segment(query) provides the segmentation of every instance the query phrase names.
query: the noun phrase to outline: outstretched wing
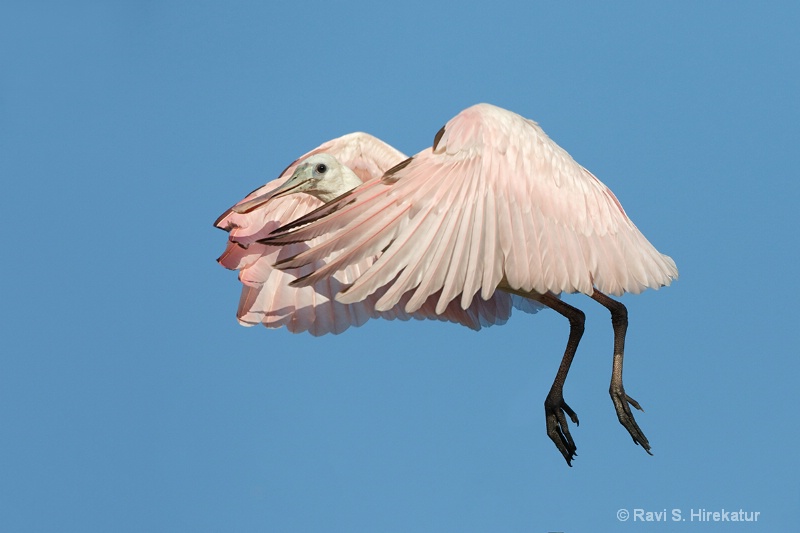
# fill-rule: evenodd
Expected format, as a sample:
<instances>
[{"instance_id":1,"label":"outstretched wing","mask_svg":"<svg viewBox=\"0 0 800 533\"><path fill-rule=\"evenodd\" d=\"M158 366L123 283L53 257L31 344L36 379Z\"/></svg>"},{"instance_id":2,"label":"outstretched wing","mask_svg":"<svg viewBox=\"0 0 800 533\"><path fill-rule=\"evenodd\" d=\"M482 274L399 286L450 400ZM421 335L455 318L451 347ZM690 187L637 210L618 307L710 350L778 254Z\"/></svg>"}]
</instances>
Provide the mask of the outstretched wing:
<instances>
[{"instance_id":1,"label":"outstretched wing","mask_svg":"<svg viewBox=\"0 0 800 533\"><path fill-rule=\"evenodd\" d=\"M312 334L340 333L351 326L359 326L371 318L399 319L426 318L460 323L474 329L506 321L511 311L511 298L504 296L463 309L457 305L448 306L443 312L436 313L436 299L427 302L413 312L405 312L405 305L378 311L374 308L381 292L351 304L338 303L333 297L366 270L374 258L364 258L337 274L304 287L291 287L290 282L325 264L320 262L298 269L276 270L272 265L281 259L305 251L314 242L278 247L257 242L282 225L300 217L322 205L321 201L309 195L295 194L271 200L259 208L238 214L232 207L216 220L215 226L229 232L229 240L225 251L217 261L226 268L238 271L243 287L237 314L242 325L262 324L270 328L285 326L294 333L308 331ZM291 176L298 163L314 153L329 153L351 169L365 182L379 178L387 169L405 158L403 154L376 138L363 133L353 133L327 142L296 160L279 177L256 190L235 205L241 204L279 186Z\"/></svg>"},{"instance_id":2,"label":"outstretched wing","mask_svg":"<svg viewBox=\"0 0 800 533\"><path fill-rule=\"evenodd\" d=\"M439 295L437 310L443 310L456 298L465 309L475 300L491 299L500 284L521 292L592 292L593 286L605 293L618 294L665 286L678 276L675 263L652 246L631 221L612 192L549 138L535 122L488 104L478 104L459 113L437 134L432 147L395 166L381 179L372 181L275 232L265 242L277 244L309 241L310 248L279 262L280 269L319 265L294 285L314 284L370 256L379 258L336 297L342 303L358 302L382 289L377 310L391 309L413 290L404 310L412 312L434 295ZM473 298L480 291L481 299Z\"/></svg>"}]
</instances>

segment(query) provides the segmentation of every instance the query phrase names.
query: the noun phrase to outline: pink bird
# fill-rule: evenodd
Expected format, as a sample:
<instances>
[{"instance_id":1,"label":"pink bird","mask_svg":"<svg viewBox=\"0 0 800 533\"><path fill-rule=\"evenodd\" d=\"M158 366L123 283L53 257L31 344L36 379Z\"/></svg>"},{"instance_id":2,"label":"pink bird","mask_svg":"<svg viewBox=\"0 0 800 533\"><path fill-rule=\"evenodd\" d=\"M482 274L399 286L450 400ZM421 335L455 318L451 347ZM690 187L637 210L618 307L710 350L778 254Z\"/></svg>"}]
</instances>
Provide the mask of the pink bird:
<instances>
[{"instance_id":1,"label":"pink bird","mask_svg":"<svg viewBox=\"0 0 800 533\"><path fill-rule=\"evenodd\" d=\"M570 330L563 359L544 404L547 433L570 466L577 450L567 423L567 415L577 426L579 418L563 399L563 385L584 330L584 312L560 300L559 294L582 292L611 311L614 345L610 394L619 420L637 444L650 453L650 444L636 422L630 408L642 409L624 390L622 376L627 307L608 296L669 285L679 275L674 261L656 250L629 219L616 197L607 187L553 142L535 122L489 104L478 104L459 113L436 134L432 147L394 165L379 176L380 166L359 185L278 229L269 224L239 241L235 218L271 209L271 198L283 199L286 193L317 190L328 176L351 176L354 160L331 152L323 162L316 154L286 171L292 175L279 190L253 197L222 217L217 225L231 228L233 242L287 247L284 253L270 253L268 261L278 259L275 266L296 277L289 287L310 288L337 278L324 295L334 294L336 303L351 305L366 302L374 313L403 311L410 315L426 309L440 315L452 311L454 302L465 311L500 294L510 294L551 308L569 320ZM247 252L229 247L230 253L248 258ZM398 153L380 161L390 165ZM299 213L286 211L282 221ZM237 269L244 263L228 262Z\"/></svg>"},{"instance_id":2,"label":"pink bird","mask_svg":"<svg viewBox=\"0 0 800 533\"><path fill-rule=\"evenodd\" d=\"M237 316L241 325L250 326L260 323L269 328L285 327L294 333L307 331L316 336L341 333L351 326L360 326L371 318L398 319L432 319L457 323L479 331L482 326L505 323L510 316L513 305L529 313L541 309L529 300L506 293L499 292L489 299L476 299L464 308L455 300L443 309L436 310L438 296L434 296L410 313L405 310L410 294L396 305L378 311L374 305L383 293L379 291L360 301L346 304L336 301L334 297L373 263L371 257L359 262L339 273L303 287L290 287L290 282L312 271L311 266L283 271L272 267L276 261L307 249L306 243L279 247L257 242L283 224L293 221L363 182L380 178L387 169L404 160L406 156L373 136L363 133L352 133L325 143L302 156L288 167L279 177L254 191L219 217L214 225L229 232L229 240L225 251L218 260L223 267L238 271L243 286ZM347 165L349 173L341 178L329 175L317 189L286 189L287 182L301 162L313 156L334 166ZM290 194L303 191L308 194Z\"/></svg>"}]
</instances>

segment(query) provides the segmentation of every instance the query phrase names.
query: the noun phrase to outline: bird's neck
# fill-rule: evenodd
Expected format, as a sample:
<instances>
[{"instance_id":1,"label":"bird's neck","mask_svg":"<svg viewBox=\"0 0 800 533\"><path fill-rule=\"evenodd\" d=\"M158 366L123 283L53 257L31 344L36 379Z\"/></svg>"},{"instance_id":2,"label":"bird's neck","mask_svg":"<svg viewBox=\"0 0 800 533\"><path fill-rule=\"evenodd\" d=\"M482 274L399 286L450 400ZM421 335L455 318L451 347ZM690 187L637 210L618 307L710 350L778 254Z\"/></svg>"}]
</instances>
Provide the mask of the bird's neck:
<instances>
[{"instance_id":1,"label":"bird's neck","mask_svg":"<svg viewBox=\"0 0 800 533\"><path fill-rule=\"evenodd\" d=\"M327 203L335 199L362 184L362 180L354 173L345 167L342 173L340 183L334 188L330 190L323 190L317 191L314 195L323 202Z\"/></svg>"}]
</instances>

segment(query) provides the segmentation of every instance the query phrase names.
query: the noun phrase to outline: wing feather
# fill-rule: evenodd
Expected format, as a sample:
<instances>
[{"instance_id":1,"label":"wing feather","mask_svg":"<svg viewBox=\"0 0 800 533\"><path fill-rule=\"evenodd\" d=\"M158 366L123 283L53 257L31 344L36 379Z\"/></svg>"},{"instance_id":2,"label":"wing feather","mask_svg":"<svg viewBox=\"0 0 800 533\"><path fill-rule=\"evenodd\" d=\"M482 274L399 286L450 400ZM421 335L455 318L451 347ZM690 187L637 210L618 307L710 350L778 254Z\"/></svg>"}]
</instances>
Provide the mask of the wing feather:
<instances>
[{"instance_id":1,"label":"wing feather","mask_svg":"<svg viewBox=\"0 0 800 533\"><path fill-rule=\"evenodd\" d=\"M464 282L463 269L460 263L462 255L463 243L456 249L456 245L462 241L457 236L466 225L464 220L465 216L471 218L472 209L444 209L441 225L435 237L433 245L426 255L426 267L423 273L423 278L408 305L412 308L422 303L427 297L422 295L430 294L440 288L444 289L437 304L437 312L443 310L453 298L464 290ZM470 193L474 190L473 184L476 180L475 175L469 174L464 177L467 185L456 190L454 195L447 198L446 205L462 205L471 199Z\"/></svg>"},{"instance_id":2,"label":"wing feather","mask_svg":"<svg viewBox=\"0 0 800 533\"><path fill-rule=\"evenodd\" d=\"M454 254L451 260L451 268L460 269L458 279L463 279L463 289L460 293L462 305L474 297L480 289L480 281L478 277L480 270L480 263L483 259L482 249L484 244L484 219L486 196L479 193L483 190L483 175L473 182L476 188L475 195L475 209L469 212L469 217L461 226L458 238L458 255ZM459 295L458 281L450 282L442 298L451 299Z\"/></svg>"},{"instance_id":3,"label":"wing feather","mask_svg":"<svg viewBox=\"0 0 800 533\"><path fill-rule=\"evenodd\" d=\"M433 294L439 293L438 309L460 296L460 307L468 307L480 287L481 299L489 299L503 279L511 289L523 292L591 292L594 288L615 295L668 285L678 276L673 259L659 253L637 229L611 191L544 134L536 123L494 106L479 104L459 113L437 135L435 145L402 164L379 188L369 183L355 190L348 204L317 220L299 220L301 227L277 233L281 239L320 237L320 242L301 254L304 264L325 260L324 277L370 255L378 257L352 285L336 297L338 301L351 303L365 299L388 283L392 285L378 302L380 310L392 306L412 291L405 311L415 311ZM318 271L302 283L316 281Z\"/></svg>"},{"instance_id":4,"label":"wing feather","mask_svg":"<svg viewBox=\"0 0 800 533\"><path fill-rule=\"evenodd\" d=\"M360 326L371 318L407 320L412 319L433 319L458 323L474 329L506 321L511 314L512 300L499 298L488 301L476 301L466 310L457 305L449 305L438 314L436 309L437 295L433 296L416 311L410 313L399 307L378 311L374 306L387 287L360 301L347 304L336 301L334 296L363 274L372 262L371 254L364 254L330 276L316 278L309 286L291 287L289 282L325 267L324 261L312 260L284 270L274 269L274 263L297 257L322 240L313 237L282 246L259 242L278 228L303 216L321 217L329 212L330 204L325 205L309 195L293 195L271 200L261 208L245 213L237 213L229 209L215 222L216 226L229 232L229 240L225 250L218 260L227 269L238 270L242 288L237 315L241 324L251 326L259 323L269 328L285 327L293 333L308 332L316 336L330 333L338 334L353 326ZM298 162L315 153L326 152L333 155L357 174L365 183L376 182L377 188L381 189L379 178L388 169L407 157L377 139L364 133L355 133L327 142L296 160L277 178L249 194L240 204L279 186L293 173ZM376 194L377 210L384 209L385 196ZM411 298L404 294L404 303Z\"/></svg>"}]
</instances>

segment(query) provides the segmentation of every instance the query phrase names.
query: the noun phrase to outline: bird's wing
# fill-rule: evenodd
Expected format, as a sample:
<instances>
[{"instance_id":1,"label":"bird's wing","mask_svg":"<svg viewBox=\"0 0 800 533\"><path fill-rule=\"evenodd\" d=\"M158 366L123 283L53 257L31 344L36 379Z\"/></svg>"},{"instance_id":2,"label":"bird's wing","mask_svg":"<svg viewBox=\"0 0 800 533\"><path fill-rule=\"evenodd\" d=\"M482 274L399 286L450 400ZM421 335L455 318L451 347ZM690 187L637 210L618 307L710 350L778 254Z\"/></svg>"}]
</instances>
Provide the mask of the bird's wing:
<instances>
[{"instance_id":1,"label":"bird's wing","mask_svg":"<svg viewBox=\"0 0 800 533\"><path fill-rule=\"evenodd\" d=\"M314 335L341 332L351 326L360 326L370 318L401 319L434 319L459 323L474 329L493 324L504 323L510 315L512 300L506 296L486 302L478 302L466 310L454 304L441 313L435 313L437 299L433 297L414 312L406 312L404 305L377 312L374 306L382 293L377 293L359 302L344 304L334 300L334 296L360 275L372 262L373 258L365 258L346 268L342 272L304 287L290 287L289 282L313 270L314 264L300 269L276 270L272 265L279 259L305 251L314 241L282 247L271 246L256 242L283 224L292 221L322 205L321 201L307 194L296 194L274 199L257 209L240 214L229 208L214 225L230 233L225 253L217 260L226 268L239 271L239 277L243 285L237 316L242 325L262 324L270 328L285 326L292 332L308 331ZM241 204L279 186L291 176L298 163L314 153L328 152L351 169L364 181L378 178L390 167L405 158L403 154L376 138L363 133L353 133L330 141L302 156L285 170L280 177L257 189L235 205ZM410 293L403 301L410 299Z\"/></svg>"},{"instance_id":2,"label":"bird's wing","mask_svg":"<svg viewBox=\"0 0 800 533\"><path fill-rule=\"evenodd\" d=\"M295 268L325 259L326 264L294 283L300 285L319 281L367 257L378 256L377 260L336 298L342 302L357 302L390 283L376 305L379 310L391 308L410 291L415 291L405 308L411 312L433 295L439 293L439 311L457 297L462 307L468 307L480 290L482 299L490 298L500 283L516 291L591 293L594 287L605 293L639 292L646 288L667 285L678 276L675 263L652 246L630 220L611 191L549 138L535 122L486 103L463 110L437 134L433 146L389 170L381 179L368 182L339 199L274 232L265 242L280 243L302 242L316 237L310 248L279 263L280 268Z\"/></svg>"}]
</instances>

